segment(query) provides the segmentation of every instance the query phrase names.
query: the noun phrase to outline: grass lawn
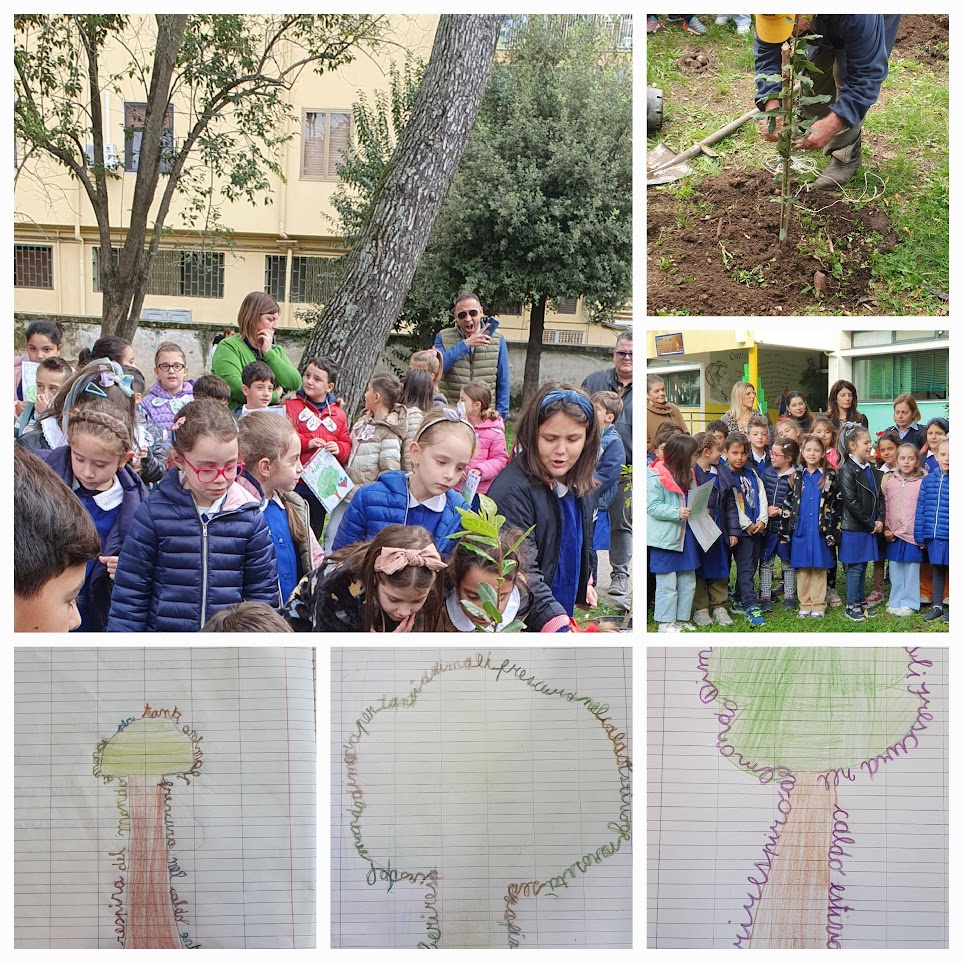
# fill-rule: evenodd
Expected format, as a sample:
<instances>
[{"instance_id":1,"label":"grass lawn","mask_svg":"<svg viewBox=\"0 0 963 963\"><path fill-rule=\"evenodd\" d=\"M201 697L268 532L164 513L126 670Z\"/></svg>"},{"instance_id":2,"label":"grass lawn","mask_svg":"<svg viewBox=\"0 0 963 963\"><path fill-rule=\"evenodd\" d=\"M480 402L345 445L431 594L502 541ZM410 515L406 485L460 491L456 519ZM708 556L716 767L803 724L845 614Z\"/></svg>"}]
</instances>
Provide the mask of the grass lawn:
<instances>
[{"instance_id":1,"label":"grass lawn","mask_svg":"<svg viewBox=\"0 0 963 963\"><path fill-rule=\"evenodd\" d=\"M843 211L877 214L887 241L867 223L856 240L840 230L835 217L806 212L805 208L818 209L825 192L800 193L803 210L794 211L790 239L813 264L840 282L853 271L869 273L864 297L849 299L845 308L831 298L815 299L804 310L805 314L944 315L948 313L949 269L949 60L930 57L898 37L878 101L865 116L863 139L863 166L847 188ZM649 149L663 140L678 153L752 108L755 87L752 37L738 37L731 24L715 27L711 14L701 18L709 32L700 38L671 25L646 39L647 84L664 89L664 128L646 141ZM701 253L723 259L730 278L742 286L762 288L773 285L761 266L730 259L716 247L714 225L726 226L723 212L712 208L712 177L720 184L740 170L758 173L775 152L775 145L763 141L753 120L713 147L721 155L714 159L702 156L688 162L695 173L671 184L646 189L650 204L666 195L674 200L677 223L652 232L649 244L649 278L663 274L687 289L693 273L684 242L700 219L713 225L711 241ZM710 57L710 66L702 75L680 71L676 60L697 46ZM680 309L653 311L659 314L699 314L698 303L682 301ZM757 202L757 188L747 188L741 203L750 208ZM819 152L804 152L822 170L830 161ZM798 186L815 179L815 174L792 174Z\"/></svg>"},{"instance_id":2,"label":"grass lawn","mask_svg":"<svg viewBox=\"0 0 963 963\"><path fill-rule=\"evenodd\" d=\"M745 617L732 614L733 626L729 627L716 625L698 628L697 633L728 633L749 631L754 633L787 632L793 633L806 632L926 632L949 633L949 624L936 621L927 623L922 619L931 606L923 604L920 612L912 616L898 617L886 613L888 589L888 583L883 589L884 599L875 606L878 616L856 624L845 617L844 606L828 607L824 619L798 619L796 609L783 609L781 596L773 601L773 612L763 614L767 624L763 627L752 628ZM837 591L845 598L845 573L840 565L837 570ZM647 614L647 632L658 632L658 626L649 610ZM872 574L867 579L867 594L872 591ZM692 637L696 632L683 632L684 636Z\"/></svg>"}]
</instances>

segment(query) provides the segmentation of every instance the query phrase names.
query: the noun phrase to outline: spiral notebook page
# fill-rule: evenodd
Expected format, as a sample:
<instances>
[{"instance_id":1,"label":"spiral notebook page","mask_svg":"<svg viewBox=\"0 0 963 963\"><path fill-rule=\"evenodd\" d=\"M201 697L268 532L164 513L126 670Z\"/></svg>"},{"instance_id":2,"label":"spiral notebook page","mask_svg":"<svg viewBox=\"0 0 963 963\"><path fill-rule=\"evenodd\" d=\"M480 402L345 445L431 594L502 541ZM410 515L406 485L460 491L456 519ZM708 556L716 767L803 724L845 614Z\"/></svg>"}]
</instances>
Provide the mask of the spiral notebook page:
<instances>
[{"instance_id":1,"label":"spiral notebook page","mask_svg":"<svg viewBox=\"0 0 963 963\"><path fill-rule=\"evenodd\" d=\"M648 947L653 948L945 948L948 944L948 821L947 652L944 648L719 647L715 649L651 648L648 655Z\"/></svg>"},{"instance_id":2,"label":"spiral notebook page","mask_svg":"<svg viewBox=\"0 0 963 963\"><path fill-rule=\"evenodd\" d=\"M631 650L627 648L466 649L334 649L332 655L332 946L376 948L631 947Z\"/></svg>"},{"instance_id":3,"label":"spiral notebook page","mask_svg":"<svg viewBox=\"0 0 963 963\"><path fill-rule=\"evenodd\" d=\"M315 741L313 650L309 648L108 648L15 649L15 946L19 948L307 948L316 946Z\"/></svg>"}]
</instances>

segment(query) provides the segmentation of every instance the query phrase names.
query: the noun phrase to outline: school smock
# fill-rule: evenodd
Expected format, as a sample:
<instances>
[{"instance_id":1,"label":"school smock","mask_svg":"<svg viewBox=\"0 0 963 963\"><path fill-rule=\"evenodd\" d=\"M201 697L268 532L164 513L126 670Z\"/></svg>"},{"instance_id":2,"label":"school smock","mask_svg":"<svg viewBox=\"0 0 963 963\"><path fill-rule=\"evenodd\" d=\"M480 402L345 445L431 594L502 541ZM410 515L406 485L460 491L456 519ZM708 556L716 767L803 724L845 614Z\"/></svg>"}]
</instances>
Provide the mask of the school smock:
<instances>
[{"instance_id":1,"label":"school smock","mask_svg":"<svg viewBox=\"0 0 963 963\"><path fill-rule=\"evenodd\" d=\"M286 601L294 590L299 580L298 555L291 532L286 511L277 498L271 498L265 505L264 516L270 531L276 557L281 595L281 599Z\"/></svg>"},{"instance_id":2,"label":"school smock","mask_svg":"<svg viewBox=\"0 0 963 963\"><path fill-rule=\"evenodd\" d=\"M686 523L682 552L653 547L650 551L649 571L656 574L661 574L684 571L695 571L699 566L699 544L690 526Z\"/></svg>"},{"instance_id":3,"label":"school smock","mask_svg":"<svg viewBox=\"0 0 963 963\"><path fill-rule=\"evenodd\" d=\"M879 560L879 549L876 535L870 532L849 530L843 529L838 559L841 564L854 564ZM868 485L873 491L877 492L872 466L868 464L860 468Z\"/></svg>"},{"instance_id":4,"label":"school smock","mask_svg":"<svg viewBox=\"0 0 963 963\"><path fill-rule=\"evenodd\" d=\"M558 563L551 585L552 594L569 616L573 616L574 612L579 582L581 551L584 536L580 506L576 504L575 496L564 484L556 483L555 494L558 499L561 518L560 551Z\"/></svg>"},{"instance_id":5,"label":"school smock","mask_svg":"<svg viewBox=\"0 0 963 963\"><path fill-rule=\"evenodd\" d=\"M934 455L932 453L928 453L924 461L923 469L928 474L940 471L939 466Z\"/></svg>"},{"instance_id":6,"label":"school smock","mask_svg":"<svg viewBox=\"0 0 963 963\"><path fill-rule=\"evenodd\" d=\"M833 555L819 531L819 517L823 472L817 469L814 473L804 470L802 478L802 492L797 524L792 535L790 547L790 564L793 569L807 568L820 569L831 569L834 564Z\"/></svg>"},{"instance_id":7,"label":"school smock","mask_svg":"<svg viewBox=\"0 0 963 963\"><path fill-rule=\"evenodd\" d=\"M709 515L720 529L722 534L710 547L708 551L703 551L697 542L699 562L697 569L697 576L707 579L728 578L731 564L728 542L730 532L723 512L723 480L720 473L714 469L704 470L698 465L694 465L694 471L697 485L712 483L714 488L709 500Z\"/></svg>"}]
</instances>

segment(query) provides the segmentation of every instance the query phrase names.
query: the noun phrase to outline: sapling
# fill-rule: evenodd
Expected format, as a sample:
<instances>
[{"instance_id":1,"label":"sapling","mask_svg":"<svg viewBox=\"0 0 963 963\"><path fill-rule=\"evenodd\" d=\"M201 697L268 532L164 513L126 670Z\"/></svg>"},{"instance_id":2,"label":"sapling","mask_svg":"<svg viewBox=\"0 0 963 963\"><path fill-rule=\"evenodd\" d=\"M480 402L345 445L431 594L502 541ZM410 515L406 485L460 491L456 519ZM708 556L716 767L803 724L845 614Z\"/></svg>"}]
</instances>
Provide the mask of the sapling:
<instances>
[{"instance_id":1,"label":"sapling","mask_svg":"<svg viewBox=\"0 0 963 963\"><path fill-rule=\"evenodd\" d=\"M797 197L790 191L790 174L793 144L805 136L818 117L806 117L804 108L817 104L828 103L832 98L828 95L813 95L814 84L811 74L823 72L809 60L806 51L806 42L822 38L817 34L806 34L799 37L792 36L781 46L782 70L780 74L760 75L766 81L783 83L779 94L780 106L758 113L758 119L768 119L768 133L777 136L777 153L782 158L781 171L775 175L781 181L779 243L787 241L791 209ZM782 126L777 130L777 119L782 117Z\"/></svg>"}]
</instances>

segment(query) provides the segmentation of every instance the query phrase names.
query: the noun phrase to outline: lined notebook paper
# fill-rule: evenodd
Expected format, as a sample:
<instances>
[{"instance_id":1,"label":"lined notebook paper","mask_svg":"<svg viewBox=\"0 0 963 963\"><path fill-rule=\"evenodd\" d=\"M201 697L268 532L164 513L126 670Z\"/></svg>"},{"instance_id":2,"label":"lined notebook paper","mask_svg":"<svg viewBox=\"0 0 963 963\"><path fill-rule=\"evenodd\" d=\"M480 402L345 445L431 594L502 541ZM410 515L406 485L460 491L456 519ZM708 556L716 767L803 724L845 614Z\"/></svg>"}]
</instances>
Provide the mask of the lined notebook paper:
<instances>
[{"instance_id":1,"label":"lined notebook paper","mask_svg":"<svg viewBox=\"0 0 963 963\"><path fill-rule=\"evenodd\" d=\"M378 948L631 947L631 650L627 648L467 649L335 649L332 654L332 946Z\"/></svg>"},{"instance_id":2,"label":"lined notebook paper","mask_svg":"<svg viewBox=\"0 0 963 963\"><path fill-rule=\"evenodd\" d=\"M648 946L655 948L705 948L714 947L943 948L947 946L947 650L939 648L725 648L648 650Z\"/></svg>"},{"instance_id":3,"label":"lined notebook paper","mask_svg":"<svg viewBox=\"0 0 963 963\"><path fill-rule=\"evenodd\" d=\"M15 945L19 948L201 947L268 948L315 947L315 789L316 785L313 650L309 648L15 649Z\"/></svg>"}]
</instances>

